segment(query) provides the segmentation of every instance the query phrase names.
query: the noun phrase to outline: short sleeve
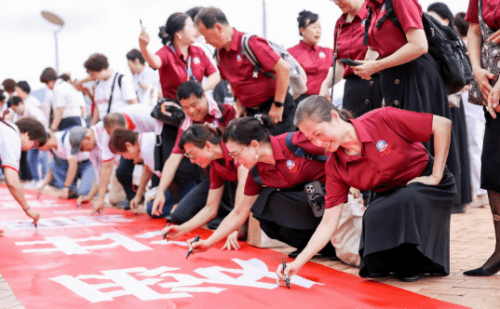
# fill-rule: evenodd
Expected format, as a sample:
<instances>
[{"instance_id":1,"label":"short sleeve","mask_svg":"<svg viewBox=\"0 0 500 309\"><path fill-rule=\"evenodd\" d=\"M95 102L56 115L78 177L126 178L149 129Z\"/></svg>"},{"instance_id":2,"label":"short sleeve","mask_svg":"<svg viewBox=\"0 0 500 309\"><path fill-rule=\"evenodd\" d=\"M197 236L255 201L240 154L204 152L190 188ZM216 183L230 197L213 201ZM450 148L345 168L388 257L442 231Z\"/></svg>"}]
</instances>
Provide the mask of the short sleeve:
<instances>
[{"instance_id":1,"label":"short sleeve","mask_svg":"<svg viewBox=\"0 0 500 309\"><path fill-rule=\"evenodd\" d=\"M349 186L342 181L339 176L336 167L336 159L332 156L327 162L325 166L326 172L326 181L325 185L326 191L325 204L325 208L328 209L339 205L348 201Z\"/></svg>"},{"instance_id":2,"label":"short sleeve","mask_svg":"<svg viewBox=\"0 0 500 309\"><path fill-rule=\"evenodd\" d=\"M280 56L273 50L266 40L257 36L253 36L249 41L249 45L255 55L261 64L264 71L271 71L275 64L280 60Z\"/></svg>"},{"instance_id":3,"label":"short sleeve","mask_svg":"<svg viewBox=\"0 0 500 309\"><path fill-rule=\"evenodd\" d=\"M131 77L127 75L123 75L121 83L121 89L122 97L124 101L129 101L137 98L137 96L132 82L132 78Z\"/></svg>"},{"instance_id":4,"label":"short sleeve","mask_svg":"<svg viewBox=\"0 0 500 309\"><path fill-rule=\"evenodd\" d=\"M178 146L179 144L180 138L183 132L183 130L179 126L177 137L173 148L171 152L171 153L176 154L182 154L185 152Z\"/></svg>"},{"instance_id":5,"label":"short sleeve","mask_svg":"<svg viewBox=\"0 0 500 309\"><path fill-rule=\"evenodd\" d=\"M0 157L2 165L2 168L8 167L14 169L15 171L19 171L19 165L21 154L21 140L18 134L14 130L3 125L0 132L1 133L0 140ZM12 133L8 131L9 129Z\"/></svg>"},{"instance_id":6,"label":"short sleeve","mask_svg":"<svg viewBox=\"0 0 500 309\"><path fill-rule=\"evenodd\" d=\"M66 156L66 158L76 157L78 154L71 155L71 148L72 148L69 140L69 136L66 136L65 140L64 138L63 146L64 152ZM69 135L68 133L67 135Z\"/></svg>"},{"instance_id":7,"label":"short sleeve","mask_svg":"<svg viewBox=\"0 0 500 309\"><path fill-rule=\"evenodd\" d=\"M200 52L200 57L201 57L205 67L204 74L204 76L208 76L207 77L217 72L217 70L216 68L204 52L202 52L201 54Z\"/></svg>"},{"instance_id":8,"label":"short sleeve","mask_svg":"<svg viewBox=\"0 0 500 309\"><path fill-rule=\"evenodd\" d=\"M64 89L64 83L62 83L58 85L54 88L52 100L54 108L67 107L67 96L68 92L66 90L68 89Z\"/></svg>"},{"instance_id":9,"label":"short sleeve","mask_svg":"<svg viewBox=\"0 0 500 309\"><path fill-rule=\"evenodd\" d=\"M251 171L250 171L247 178L244 189L244 195L251 196L257 195L261 193L263 189L261 185L257 184L253 178Z\"/></svg>"},{"instance_id":10,"label":"short sleeve","mask_svg":"<svg viewBox=\"0 0 500 309\"><path fill-rule=\"evenodd\" d=\"M306 137L301 131L295 131L292 137L292 143L296 146L302 148L306 153L314 155L328 155L326 154L325 153L325 148L320 147L316 146L308 139Z\"/></svg>"},{"instance_id":11,"label":"short sleeve","mask_svg":"<svg viewBox=\"0 0 500 309\"><path fill-rule=\"evenodd\" d=\"M210 164L211 165L210 172L210 189L217 189L223 186L225 182L224 179L222 179L217 171L217 170L214 165L217 164L215 161Z\"/></svg>"},{"instance_id":12,"label":"short sleeve","mask_svg":"<svg viewBox=\"0 0 500 309\"><path fill-rule=\"evenodd\" d=\"M101 151L101 160L104 162L112 160L115 158L115 154L112 153L109 147L109 141L110 137L107 133L107 132L103 130L102 134L103 134L102 138Z\"/></svg>"},{"instance_id":13,"label":"short sleeve","mask_svg":"<svg viewBox=\"0 0 500 309\"><path fill-rule=\"evenodd\" d=\"M423 29L422 14L422 8L417 0L392 0L393 4L394 12L400 23L405 33L411 28Z\"/></svg>"},{"instance_id":14,"label":"short sleeve","mask_svg":"<svg viewBox=\"0 0 500 309\"><path fill-rule=\"evenodd\" d=\"M165 46L164 47L157 51L156 54L157 55L160 57L161 63L161 67L163 67L167 65L167 56L166 54L167 50Z\"/></svg>"},{"instance_id":15,"label":"short sleeve","mask_svg":"<svg viewBox=\"0 0 500 309\"><path fill-rule=\"evenodd\" d=\"M399 109L390 107L386 107L378 113L379 115L386 124L401 137L410 142L426 142L430 140L432 133L432 126L433 116L432 114L409 111Z\"/></svg>"},{"instance_id":16,"label":"short sleeve","mask_svg":"<svg viewBox=\"0 0 500 309\"><path fill-rule=\"evenodd\" d=\"M469 0L469 4L465 20L471 23L475 23L478 24L479 22L478 15L479 11L478 4L478 0Z\"/></svg>"}]
</instances>

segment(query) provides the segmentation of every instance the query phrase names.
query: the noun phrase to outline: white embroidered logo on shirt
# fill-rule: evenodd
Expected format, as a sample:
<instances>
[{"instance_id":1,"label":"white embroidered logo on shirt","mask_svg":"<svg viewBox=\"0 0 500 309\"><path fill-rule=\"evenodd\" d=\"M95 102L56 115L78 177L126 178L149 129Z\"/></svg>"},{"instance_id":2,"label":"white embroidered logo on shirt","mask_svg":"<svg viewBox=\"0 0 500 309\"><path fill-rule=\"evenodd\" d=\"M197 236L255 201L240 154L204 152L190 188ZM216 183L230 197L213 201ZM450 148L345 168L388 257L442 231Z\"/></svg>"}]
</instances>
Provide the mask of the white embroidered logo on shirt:
<instances>
[{"instance_id":1,"label":"white embroidered logo on shirt","mask_svg":"<svg viewBox=\"0 0 500 309\"><path fill-rule=\"evenodd\" d=\"M319 54L320 59L321 58L325 58L326 56L326 55L322 50Z\"/></svg>"},{"instance_id":2,"label":"white embroidered logo on shirt","mask_svg":"<svg viewBox=\"0 0 500 309\"><path fill-rule=\"evenodd\" d=\"M193 59L193 63L196 65L200 64L200 62L201 62L199 57L196 57Z\"/></svg>"}]
</instances>

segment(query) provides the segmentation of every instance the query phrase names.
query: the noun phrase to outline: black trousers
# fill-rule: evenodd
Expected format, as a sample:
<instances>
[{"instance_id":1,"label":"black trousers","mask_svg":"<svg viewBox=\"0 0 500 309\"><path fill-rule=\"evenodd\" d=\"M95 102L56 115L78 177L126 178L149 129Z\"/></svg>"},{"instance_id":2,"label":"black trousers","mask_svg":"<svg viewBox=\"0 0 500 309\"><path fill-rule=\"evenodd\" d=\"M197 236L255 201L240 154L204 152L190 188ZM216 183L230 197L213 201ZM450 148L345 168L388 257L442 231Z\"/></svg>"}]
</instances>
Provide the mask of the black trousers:
<instances>
[{"instance_id":1,"label":"black trousers","mask_svg":"<svg viewBox=\"0 0 500 309\"><path fill-rule=\"evenodd\" d=\"M86 124L82 123L81 118L79 117L69 117L61 119L58 129L59 131L75 126L86 126Z\"/></svg>"},{"instance_id":2,"label":"black trousers","mask_svg":"<svg viewBox=\"0 0 500 309\"><path fill-rule=\"evenodd\" d=\"M293 123L296 108L296 104L291 95L287 92L284 104L284 108L282 120L283 121L270 128L270 132L273 136L288 132L292 132L296 130L296 129ZM250 108L246 108L247 116L253 117L257 114L261 114L268 115L269 111L273 105L274 97L273 97L258 106Z\"/></svg>"},{"instance_id":3,"label":"black trousers","mask_svg":"<svg viewBox=\"0 0 500 309\"><path fill-rule=\"evenodd\" d=\"M136 194L137 186L133 184L133 172L135 165L133 160L128 160L121 157L120 162L117 168L115 173L118 181L123 187L127 197L128 201L132 200ZM151 182L152 180L152 188L158 186L159 182L159 178L154 173Z\"/></svg>"}]
</instances>

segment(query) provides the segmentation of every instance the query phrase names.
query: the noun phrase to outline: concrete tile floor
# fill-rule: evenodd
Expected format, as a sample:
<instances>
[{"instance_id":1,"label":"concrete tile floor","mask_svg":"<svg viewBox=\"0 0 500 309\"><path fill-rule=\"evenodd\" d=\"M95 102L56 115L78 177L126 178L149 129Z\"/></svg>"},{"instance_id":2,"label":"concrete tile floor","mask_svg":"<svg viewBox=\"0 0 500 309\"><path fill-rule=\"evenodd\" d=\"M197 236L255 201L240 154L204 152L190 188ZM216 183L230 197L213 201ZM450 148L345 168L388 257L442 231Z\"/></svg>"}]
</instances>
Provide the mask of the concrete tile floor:
<instances>
[{"instance_id":1,"label":"concrete tile floor","mask_svg":"<svg viewBox=\"0 0 500 309\"><path fill-rule=\"evenodd\" d=\"M410 291L433 298L478 309L491 308L500 308L500 273L494 276L474 278L464 276L463 271L481 266L484 261L492 254L495 239L491 215L489 207L478 208L468 207L466 213L452 215L451 226L451 272L449 276L441 277L425 277L415 283L404 283L393 277L381 278L375 280L383 283ZM0 273L0 309L19 309L24 308L14 294L5 280ZM317 257L312 261L334 269L355 275L359 274L358 269L339 262L334 262L322 257ZM277 250L283 252L291 252L292 248L282 248Z\"/></svg>"}]
</instances>

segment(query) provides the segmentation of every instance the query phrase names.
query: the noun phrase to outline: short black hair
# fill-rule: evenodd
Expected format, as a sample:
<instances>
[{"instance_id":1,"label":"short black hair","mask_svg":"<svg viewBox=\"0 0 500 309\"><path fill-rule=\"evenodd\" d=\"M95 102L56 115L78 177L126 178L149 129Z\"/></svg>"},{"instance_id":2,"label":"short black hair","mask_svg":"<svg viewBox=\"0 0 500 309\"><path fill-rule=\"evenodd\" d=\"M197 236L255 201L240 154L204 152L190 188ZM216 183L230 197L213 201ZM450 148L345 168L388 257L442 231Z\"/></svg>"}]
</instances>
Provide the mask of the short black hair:
<instances>
[{"instance_id":1,"label":"short black hair","mask_svg":"<svg viewBox=\"0 0 500 309\"><path fill-rule=\"evenodd\" d=\"M213 7L209 7L202 10L196 15L195 20L195 25L197 25L201 22L203 23L206 29L212 29L215 25L217 23L224 25L229 25L229 23L224 13L218 8Z\"/></svg>"},{"instance_id":2,"label":"short black hair","mask_svg":"<svg viewBox=\"0 0 500 309\"><path fill-rule=\"evenodd\" d=\"M19 81L16 86L20 88L25 92L28 94L30 93L30 87L27 81Z\"/></svg>"},{"instance_id":3,"label":"short black hair","mask_svg":"<svg viewBox=\"0 0 500 309\"><path fill-rule=\"evenodd\" d=\"M12 79L8 78L9 79L5 79L2 83L2 87L3 86L5 91L7 92L11 92L11 93L15 91L16 82Z\"/></svg>"},{"instance_id":4,"label":"short black hair","mask_svg":"<svg viewBox=\"0 0 500 309\"><path fill-rule=\"evenodd\" d=\"M136 60L134 59L139 59L139 60L141 64L145 64L145 60L141 53L138 49L132 49L126 54L126 58L134 62Z\"/></svg>"},{"instance_id":5,"label":"short black hair","mask_svg":"<svg viewBox=\"0 0 500 309\"><path fill-rule=\"evenodd\" d=\"M204 91L202 86L199 82L192 80L182 83L177 89L177 99L178 101L189 98L194 94L197 98L201 98L203 95Z\"/></svg>"},{"instance_id":6,"label":"short black hair","mask_svg":"<svg viewBox=\"0 0 500 309\"><path fill-rule=\"evenodd\" d=\"M305 28L309 25L314 23L319 19L319 15L312 12L310 11L304 10L300 12L298 17L297 18L299 30L299 33L302 37L302 33L300 32L300 28Z\"/></svg>"},{"instance_id":7,"label":"short black hair","mask_svg":"<svg viewBox=\"0 0 500 309\"><path fill-rule=\"evenodd\" d=\"M444 19L448 19L449 20L449 24L448 26L455 31L454 27L453 26L453 15L451 11L448 6L444 3L440 2L437 2L430 4L427 10L427 12L434 12L438 15L444 20Z\"/></svg>"},{"instance_id":8,"label":"short black hair","mask_svg":"<svg viewBox=\"0 0 500 309\"><path fill-rule=\"evenodd\" d=\"M194 21L196 16L204 7L200 6L197 6L190 9L185 12L188 16L190 16L193 21Z\"/></svg>"},{"instance_id":9,"label":"short black hair","mask_svg":"<svg viewBox=\"0 0 500 309\"><path fill-rule=\"evenodd\" d=\"M59 77L59 79L61 79L66 82L70 82L71 80L70 76L69 75L65 73L66 74L61 74Z\"/></svg>"},{"instance_id":10,"label":"short black hair","mask_svg":"<svg viewBox=\"0 0 500 309\"><path fill-rule=\"evenodd\" d=\"M107 57L105 55L97 53L94 53L85 61L84 66L87 71L99 72L108 68L109 66Z\"/></svg>"},{"instance_id":11,"label":"short black hair","mask_svg":"<svg viewBox=\"0 0 500 309\"><path fill-rule=\"evenodd\" d=\"M41 75L40 78L40 82L47 84L49 81L53 81L57 80L57 74L55 70L53 68L49 67L43 70Z\"/></svg>"},{"instance_id":12,"label":"short black hair","mask_svg":"<svg viewBox=\"0 0 500 309\"><path fill-rule=\"evenodd\" d=\"M469 26L469 22L465 20L466 13L462 12L459 12L454 16L453 21L456 30L460 37L466 37L467 35L468 30Z\"/></svg>"},{"instance_id":13,"label":"short black hair","mask_svg":"<svg viewBox=\"0 0 500 309\"><path fill-rule=\"evenodd\" d=\"M44 146L47 141L47 133L43 125L37 120L31 117L23 117L15 123L21 133L26 133L27 131L30 140L38 142L38 146Z\"/></svg>"},{"instance_id":14,"label":"short black hair","mask_svg":"<svg viewBox=\"0 0 500 309\"><path fill-rule=\"evenodd\" d=\"M12 106L17 106L21 103L24 103L22 99L20 97L16 96L11 96L13 97L10 97L7 103L9 108Z\"/></svg>"}]
</instances>

